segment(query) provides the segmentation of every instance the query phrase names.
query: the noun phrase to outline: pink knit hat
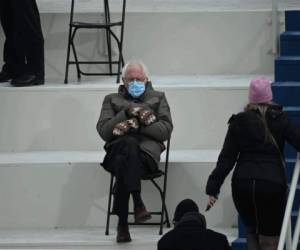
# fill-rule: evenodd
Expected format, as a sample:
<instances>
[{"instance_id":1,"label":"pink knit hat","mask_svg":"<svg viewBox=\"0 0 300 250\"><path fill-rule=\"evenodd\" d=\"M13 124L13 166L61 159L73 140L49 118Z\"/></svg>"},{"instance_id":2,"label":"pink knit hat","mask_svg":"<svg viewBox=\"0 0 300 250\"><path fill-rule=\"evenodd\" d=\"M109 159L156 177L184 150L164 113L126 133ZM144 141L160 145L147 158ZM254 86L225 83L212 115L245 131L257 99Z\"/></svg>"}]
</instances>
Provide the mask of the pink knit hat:
<instances>
[{"instance_id":1,"label":"pink knit hat","mask_svg":"<svg viewBox=\"0 0 300 250\"><path fill-rule=\"evenodd\" d=\"M266 103L271 101L273 97L271 88L271 84L270 80L265 77L258 77L251 80L249 90L249 102L252 103Z\"/></svg>"}]
</instances>

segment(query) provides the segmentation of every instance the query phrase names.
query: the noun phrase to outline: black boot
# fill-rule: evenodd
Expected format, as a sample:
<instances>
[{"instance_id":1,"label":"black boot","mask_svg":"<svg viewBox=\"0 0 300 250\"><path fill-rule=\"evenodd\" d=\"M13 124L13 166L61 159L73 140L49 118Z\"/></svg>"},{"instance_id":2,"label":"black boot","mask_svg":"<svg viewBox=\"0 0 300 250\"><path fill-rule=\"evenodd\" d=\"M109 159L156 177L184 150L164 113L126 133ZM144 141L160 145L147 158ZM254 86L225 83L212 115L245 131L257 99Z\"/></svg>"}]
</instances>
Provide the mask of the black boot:
<instances>
[{"instance_id":1,"label":"black boot","mask_svg":"<svg viewBox=\"0 0 300 250\"><path fill-rule=\"evenodd\" d=\"M151 213L147 211L145 207L141 207L139 208L135 208L134 210L134 214L135 222L137 223L144 222L151 219L152 218Z\"/></svg>"},{"instance_id":2,"label":"black boot","mask_svg":"<svg viewBox=\"0 0 300 250\"><path fill-rule=\"evenodd\" d=\"M116 241L119 243L124 243L129 242L131 241L131 237L129 231L128 225L118 225L117 230L117 236Z\"/></svg>"},{"instance_id":3,"label":"black boot","mask_svg":"<svg viewBox=\"0 0 300 250\"><path fill-rule=\"evenodd\" d=\"M13 76L12 78L12 74L6 71L2 70L0 73L0 83L8 82L12 80Z\"/></svg>"},{"instance_id":4,"label":"black boot","mask_svg":"<svg viewBox=\"0 0 300 250\"><path fill-rule=\"evenodd\" d=\"M40 85L44 84L44 78L36 76L37 75L29 75L25 74L27 75L22 75L16 78L15 78L11 81L11 85L15 86L16 87L23 87L27 86Z\"/></svg>"}]
</instances>

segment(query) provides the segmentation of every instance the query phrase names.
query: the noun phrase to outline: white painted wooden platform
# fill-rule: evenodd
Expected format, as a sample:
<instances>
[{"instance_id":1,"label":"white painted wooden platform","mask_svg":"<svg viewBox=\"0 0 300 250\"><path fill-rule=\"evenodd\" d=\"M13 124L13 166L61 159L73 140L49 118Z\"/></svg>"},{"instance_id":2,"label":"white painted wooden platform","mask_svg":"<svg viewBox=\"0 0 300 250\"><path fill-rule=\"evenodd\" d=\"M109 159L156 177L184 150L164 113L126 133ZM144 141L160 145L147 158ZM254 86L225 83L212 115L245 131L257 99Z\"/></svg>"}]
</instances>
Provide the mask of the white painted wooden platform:
<instances>
[{"instance_id":1,"label":"white painted wooden platform","mask_svg":"<svg viewBox=\"0 0 300 250\"><path fill-rule=\"evenodd\" d=\"M155 89L166 91L170 89L176 90L194 88L226 89L228 90L241 89L247 89L251 79L262 74L233 75L150 75L148 79L152 82ZM15 92L40 91L40 92L68 90L77 91L93 91L97 90L106 91L116 91L118 87L116 81L116 77L90 77L82 76L81 81L74 80L69 82L68 84L64 84L63 79L55 78L49 78L44 85L34 86L19 88L12 87L9 83L4 83L0 84L0 91ZM272 80L273 80L273 75L269 74L263 74Z\"/></svg>"},{"instance_id":2,"label":"white painted wooden platform","mask_svg":"<svg viewBox=\"0 0 300 250\"><path fill-rule=\"evenodd\" d=\"M0 113L2 124L0 128L0 197L7 202L0 204L0 230L40 228L44 229L59 228L72 228L87 229L93 227L102 227L105 223L109 177L99 164L104 157L103 142L97 133L96 126L104 96L117 90L118 85L114 83L115 78L96 78L95 80L88 78L79 83L75 81L65 86L61 80L48 81L45 86L39 86L24 88L14 88L7 85L0 86ZM240 111L247 102L247 90L250 79L255 75L218 75L212 76L190 75L176 75L160 76L150 76L155 88L165 92L170 105L174 124L171 145L167 198L168 207L171 215L180 199L189 197L197 201L201 209L205 209L206 203L205 186L208 176L213 169L226 132L227 121L231 114ZM230 178L227 178L219 202L214 209L207 214L208 223L215 227L230 227L236 224L236 215L230 193ZM149 209L156 209L161 205L157 194L150 183L143 182L143 196Z\"/></svg>"},{"instance_id":3,"label":"white painted wooden platform","mask_svg":"<svg viewBox=\"0 0 300 250\"><path fill-rule=\"evenodd\" d=\"M102 162L105 152L103 151L38 151L34 152L30 152L8 153L0 153L0 167L6 167L11 165L15 166L36 165L43 167L44 163L46 165L53 164L57 166L63 166L66 164L81 164L79 163L87 164L91 163L96 164ZM217 162L216 161L220 150L170 150L169 163L211 163ZM165 151L162 155L162 162L166 161L165 160Z\"/></svg>"},{"instance_id":4,"label":"white painted wooden platform","mask_svg":"<svg viewBox=\"0 0 300 250\"><path fill-rule=\"evenodd\" d=\"M0 152L58 151L101 151L104 143L99 137L95 127L99 116L102 103L104 96L117 91L118 85L114 82L115 78L101 78L92 79L87 77L80 82L72 82L66 85L59 79L47 82L45 86L37 86L22 88L15 88L7 84L0 85L0 114L2 118L2 127L0 127L0 135L4 139L0 141ZM154 88L165 92L170 105L174 124L174 130L171 142L172 150L197 150L216 149L221 147L226 129L226 123L232 113L239 112L247 102L247 91L250 79L257 75L223 75L209 76L193 75L189 76L185 75L150 76ZM185 136L186 131L195 136ZM185 111L188 106L190 113ZM209 106L211 112L206 112ZM188 114L193 113L193 118Z\"/></svg>"},{"instance_id":5,"label":"white painted wooden platform","mask_svg":"<svg viewBox=\"0 0 300 250\"><path fill-rule=\"evenodd\" d=\"M238 8L225 11L216 9L212 11L194 12L182 11L172 12L172 6L190 6L188 2L180 5L178 0L174 0L174 5L169 1L165 8L157 1L158 7L162 6L163 10L154 12L150 9L146 12L137 11L127 13L124 38L124 55L125 61L134 58L141 58L148 67L152 75L229 75L260 74L272 74L274 57L271 52L272 47L271 18L271 13L270 9L264 11L260 10L241 10L238 1L231 1ZM57 6L55 7L63 13L51 12L42 12L41 17L42 27L45 40L45 66L47 82L55 78L63 81L65 72L68 31L69 15L64 6L69 0L64 1L50 0L49 5ZM107 56L105 34L100 31L80 31L76 39L79 58L83 60L104 60ZM101 16L97 13L90 13L82 6L83 13L77 15L76 20L97 22ZM87 72L102 72L108 67L96 65L82 65ZM75 67L71 65L70 76L71 83L76 78ZM93 11L97 8L87 0L82 2ZM3 32L0 32L0 45L4 43ZM113 43L113 57L117 56L117 49ZM51 6L45 6L46 9L51 9ZM191 5L190 9L198 9ZM2 50L0 50L0 58L2 58ZM117 19L118 14L112 16ZM284 20L281 12L281 20ZM203 5L199 4L200 10Z\"/></svg>"},{"instance_id":6,"label":"white painted wooden platform","mask_svg":"<svg viewBox=\"0 0 300 250\"><path fill-rule=\"evenodd\" d=\"M188 12L211 11L229 11L236 10L234 11L249 10L258 10L263 11L271 9L271 0L213 0L215 1L209 0L128 0L127 6L128 12ZM52 13L68 12L70 7L70 0L37 0L41 12ZM97 8L101 9L103 0L77 0L79 12L95 12ZM280 0L280 9L294 9L299 8L299 1L295 0ZM113 11L119 10L121 0L115 0L110 3Z\"/></svg>"},{"instance_id":7,"label":"white painted wooden platform","mask_svg":"<svg viewBox=\"0 0 300 250\"><path fill-rule=\"evenodd\" d=\"M159 238L156 228L132 228L133 243L122 245L115 244L115 231L116 217L112 217L111 236L104 236L104 229L108 195L109 175L98 165L104 155L103 144L95 129L104 95L116 91L115 78L82 77L82 82L77 82L73 66L70 72L70 84L63 85L67 42L70 0L38 0L45 42L46 85L26 88L13 88L8 84L0 84L0 198L0 249L94 249L109 250L116 249L145 250L156 249L156 243ZM208 176L214 167L226 130L226 123L230 115L240 111L247 102L247 88L250 80L255 74L273 75L273 65L274 57L271 53L271 0L128 0L124 42L124 59L140 58L147 64L155 88L165 91L170 105L174 122L167 193L167 205L171 217L179 201L188 197L194 199L202 212L206 205L205 186ZM225 181L218 203L206 215L209 226L226 229L216 229L227 235L231 242L236 236L237 216L233 206L230 188L230 177ZM85 59L103 58L106 54L104 45L105 37L102 33L83 33L78 36L79 56ZM77 0L79 18L92 20L101 18L98 12L101 8L102 0ZM143 182L142 194L148 209L155 209L161 206L158 195L149 182ZM300 9L299 0L280 0L280 9ZM118 12L119 1L113 0L111 4L112 12ZM1 29L0 34L0 48L4 41ZM113 19L119 14L113 13ZM113 55L117 49L113 46Z\"/></svg>"}]
</instances>

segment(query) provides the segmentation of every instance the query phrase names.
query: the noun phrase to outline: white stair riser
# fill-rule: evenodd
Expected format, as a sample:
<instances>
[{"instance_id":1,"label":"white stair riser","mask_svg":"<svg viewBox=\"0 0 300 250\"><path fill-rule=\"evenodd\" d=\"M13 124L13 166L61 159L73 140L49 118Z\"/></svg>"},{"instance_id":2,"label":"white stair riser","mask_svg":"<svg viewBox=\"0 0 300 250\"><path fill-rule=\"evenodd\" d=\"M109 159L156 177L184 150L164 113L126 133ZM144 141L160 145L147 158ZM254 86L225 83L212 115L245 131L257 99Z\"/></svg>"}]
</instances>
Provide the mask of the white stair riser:
<instances>
[{"instance_id":1,"label":"white stair riser","mask_svg":"<svg viewBox=\"0 0 300 250\"><path fill-rule=\"evenodd\" d=\"M250 1L246 0L227 0L221 1L199 0L126 0L127 12L144 12L148 13L171 12L190 12L213 11L224 11L233 10L237 11L246 10L271 10L273 4L268 0L254 0ZM70 10L71 0L60 1L58 0L37 0L37 3L41 12L48 13L68 13ZM75 6L80 13L96 13L99 9L99 5L103 10L103 3L96 0L77 0ZM279 10L288 9L296 9L300 6L298 0L288 0L290 1L279 0ZM110 8L112 12L116 12L120 10L122 1L112 1L110 4Z\"/></svg>"},{"instance_id":2,"label":"white stair riser","mask_svg":"<svg viewBox=\"0 0 300 250\"><path fill-rule=\"evenodd\" d=\"M0 207L0 229L55 228L83 228L104 226L107 207L107 203L109 183L109 175L97 164L83 164L79 165L56 166L52 165L32 166L4 167L0 167L0 194L3 201ZM185 198L192 198L197 202L202 212L205 210L207 198L205 194L205 187L207 179L215 164L193 163L171 163L169 173L167 193L167 203L170 215L172 220L175 207L179 201ZM227 180L223 189L219 201L216 205L206 216L210 226L229 227L235 223L235 211L233 208L230 192L230 181ZM160 208L159 195L150 182L144 182L142 192L147 208L156 210ZM112 229L115 227L116 219L114 215L112 218Z\"/></svg>"},{"instance_id":3,"label":"white stair riser","mask_svg":"<svg viewBox=\"0 0 300 250\"><path fill-rule=\"evenodd\" d=\"M5 152L61 150L95 150L102 149L103 143L96 130L96 125L104 96L109 93L117 90L117 84L114 90L92 90L66 89L51 90L43 89L35 90L28 89L24 91L4 88L0 93L0 113L1 119L0 134L1 138L0 145L0 151ZM247 88L211 88L199 87L186 89L178 88L171 88L165 89L172 113L174 126L172 137L172 149L216 149L221 147L227 128L226 124L231 114L240 111L247 102Z\"/></svg>"},{"instance_id":4,"label":"white stair riser","mask_svg":"<svg viewBox=\"0 0 300 250\"><path fill-rule=\"evenodd\" d=\"M269 53L272 45L270 20L271 16L271 11L220 11L222 12L172 13L127 13L124 42L124 52L125 60L133 58L141 58L148 65L150 72L156 74L246 74L269 73L273 71L273 56ZM48 79L64 79L67 42L68 32L69 14L43 14L41 16L45 41L45 51L46 75ZM77 42L79 55L85 60L93 59L105 56L105 37L104 33L92 31L79 31ZM79 20L95 20L99 19L100 14L79 14ZM71 65L70 79L76 79L75 67ZM0 32L0 45L3 45L3 32ZM87 68L91 71L96 68L92 66ZM2 50L0 50L0 58L2 58ZM97 71L104 70L98 67ZM113 50L116 51L116 45Z\"/></svg>"}]
</instances>

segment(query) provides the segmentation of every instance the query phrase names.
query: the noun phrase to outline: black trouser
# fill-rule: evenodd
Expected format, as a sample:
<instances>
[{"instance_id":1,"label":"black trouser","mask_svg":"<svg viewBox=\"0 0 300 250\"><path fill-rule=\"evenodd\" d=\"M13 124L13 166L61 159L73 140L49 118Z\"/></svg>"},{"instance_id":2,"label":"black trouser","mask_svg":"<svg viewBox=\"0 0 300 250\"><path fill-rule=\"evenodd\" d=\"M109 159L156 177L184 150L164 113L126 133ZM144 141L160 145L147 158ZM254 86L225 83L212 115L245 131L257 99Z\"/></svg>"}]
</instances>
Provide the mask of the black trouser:
<instances>
[{"instance_id":1,"label":"black trouser","mask_svg":"<svg viewBox=\"0 0 300 250\"><path fill-rule=\"evenodd\" d=\"M158 167L154 160L147 154L141 151L139 145L139 138L132 136L123 136L109 148L105 157L103 164L102 164L104 168L116 177L116 183L114 189L114 206L113 210L123 221L127 222L128 213L129 199L130 193L133 194L134 207L139 207L143 205L142 201L135 197L140 194L141 188L141 179L146 175L158 171Z\"/></svg>"},{"instance_id":2,"label":"black trouser","mask_svg":"<svg viewBox=\"0 0 300 250\"><path fill-rule=\"evenodd\" d=\"M232 181L232 193L234 202L237 210L242 219L243 222L247 228L248 233L257 234L267 236L278 236L280 232L285 210L286 200L286 186L268 181L251 179L236 179Z\"/></svg>"},{"instance_id":3,"label":"black trouser","mask_svg":"<svg viewBox=\"0 0 300 250\"><path fill-rule=\"evenodd\" d=\"M44 42L38 8L35 0L0 0L0 21L6 38L4 46L4 51L3 55L4 63L3 70L12 73L14 77L23 74L34 74L44 79Z\"/></svg>"}]
</instances>

